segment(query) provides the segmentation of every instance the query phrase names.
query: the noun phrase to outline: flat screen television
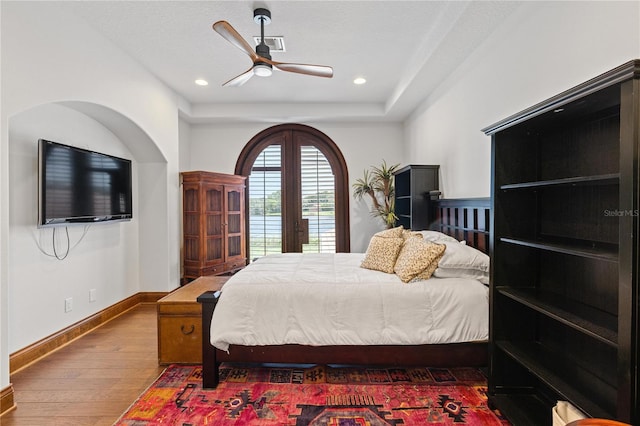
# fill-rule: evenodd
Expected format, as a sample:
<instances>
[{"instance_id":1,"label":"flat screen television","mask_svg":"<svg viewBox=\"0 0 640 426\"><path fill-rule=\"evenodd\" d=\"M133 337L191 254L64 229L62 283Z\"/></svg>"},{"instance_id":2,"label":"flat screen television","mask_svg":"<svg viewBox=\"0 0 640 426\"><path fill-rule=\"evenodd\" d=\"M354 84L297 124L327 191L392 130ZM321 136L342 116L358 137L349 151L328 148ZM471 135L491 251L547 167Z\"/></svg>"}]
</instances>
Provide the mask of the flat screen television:
<instances>
[{"instance_id":1,"label":"flat screen television","mask_svg":"<svg viewBox=\"0 0 640 426\"><path fill-rule=\"evenodd\" d=\"M132 219L132 164L129 160L46 140L39 139L39 208L38 227L62 225L81 224L128 220Z\"/></svg>"}]
</instances>

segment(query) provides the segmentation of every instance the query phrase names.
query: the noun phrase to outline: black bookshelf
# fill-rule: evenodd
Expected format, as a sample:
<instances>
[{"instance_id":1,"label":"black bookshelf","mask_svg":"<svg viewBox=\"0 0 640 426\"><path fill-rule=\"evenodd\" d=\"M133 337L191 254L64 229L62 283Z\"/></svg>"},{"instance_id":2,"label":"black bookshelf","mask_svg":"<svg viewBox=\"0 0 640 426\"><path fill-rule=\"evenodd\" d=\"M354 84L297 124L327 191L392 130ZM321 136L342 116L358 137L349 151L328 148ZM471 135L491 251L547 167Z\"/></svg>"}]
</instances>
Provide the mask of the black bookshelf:
<instances>
[{"instance_id":1,"label":"black bookshelf","mask_svg":"<svg viewBox=\"0 0 640 426\"><path fill-rule=\"evenodd\" d=\"M429 208L430 192L439 190L439 165L409 165L398 170L394 173L395 193L395 213L398 218L396 225L398 226L402 225L405 229L418 230L422 230L429 229L428 217L433 216L430 214L426 214Z\"/></svg>"},{"instance_id":2,"label":"black bookshelf","mask_svg":"<svg viewBox=\"0 0 640 426\"><path fill-rule=\"evenodd\" d=\"M490 325L489 400L516 424L549 424L551 408L559 400L567 400L591 417L613 419L632 424L639 424L638 376L640 295L638 280L640 216L640 178L637 170L640 160L640 60L634 60L484 129L492 139L492 171Z\"/></svg>"}]
</instances>

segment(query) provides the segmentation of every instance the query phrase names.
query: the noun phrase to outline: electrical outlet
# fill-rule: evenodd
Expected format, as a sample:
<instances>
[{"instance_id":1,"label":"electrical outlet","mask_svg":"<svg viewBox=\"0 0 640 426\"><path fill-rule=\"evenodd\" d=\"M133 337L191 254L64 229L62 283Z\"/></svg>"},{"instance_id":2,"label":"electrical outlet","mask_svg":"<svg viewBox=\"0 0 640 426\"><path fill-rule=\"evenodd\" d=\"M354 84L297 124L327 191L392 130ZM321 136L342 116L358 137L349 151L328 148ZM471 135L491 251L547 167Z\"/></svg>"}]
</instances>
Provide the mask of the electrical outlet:
<instances>
[{"instance_id":1,"label":"electrical outlet","mask_svg":"<svg viewBox=\"0 0 640 426\"><path fill-rule=\"evenodd\" d=\"M71 298L66 298L65 301L65 312L69 312L72 311L73 305L73 299Z\"/></svg>"},{"instance_id":2,"label":"electrical outlet","mask_svg":"<svg viewBox=\"0 0 640 426\"><path fill-rule=\"evenodd\" d=\"M95 302L96 300L97 294L97 290L95 289L90 289L89 292L89 302Z\"/></svg>"}]
</instances>

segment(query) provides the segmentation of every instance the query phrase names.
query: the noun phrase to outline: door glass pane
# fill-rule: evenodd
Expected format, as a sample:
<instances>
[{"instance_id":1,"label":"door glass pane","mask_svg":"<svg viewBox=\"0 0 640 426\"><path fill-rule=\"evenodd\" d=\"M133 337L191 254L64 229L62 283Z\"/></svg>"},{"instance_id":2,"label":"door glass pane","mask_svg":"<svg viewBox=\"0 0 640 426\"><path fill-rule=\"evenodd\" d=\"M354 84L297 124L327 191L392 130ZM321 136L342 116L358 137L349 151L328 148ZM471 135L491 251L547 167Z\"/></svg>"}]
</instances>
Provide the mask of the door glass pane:
<instances>
[{"instance_id":1,"label":"door glass pane","mask_svg":"<svg viewBox=\"0 0 640 426\"><path fill-rule=\"evenodd\" d=\"M240 201L241 199L241 195L239 191L229 191L227 197L227 211L235 212L239 212L241 203Z\"/></svg>"},{"instance_id":2,"label":"door glass pane","mask_svg":"<svg viewBox=\"0 0 640 426\"><path fill-rule=\"evenodd\" d=\"M222 244L223 239L219 238L208 238L206 246L206 253L205 255L206 261L215 261L223 259Z\"/></svg>"},{"instance_id":3,"label":"door glass pane","mask_svg":"<svg viewBox=\"0 0 640 426\"><path fill-rule=\"evenodd\" d=\"M303 253L332 253L336 251L335 206L335 179L329 162L323 154L314 146L301 146L301 185L302 219L308 219L309 235L309 243L303 245Z\"/></svg>"},{"instance_id":4,"label":"door glass pane","mask_svg":"<svg viewBox=\"0 0 640 426\"><path fill-rule=\"evenodd\" d=\"M206 216L206 228L205 230L206 236L213 236L222 237L222 215L218 214L210 214Z\"/></svg>"},{"instance_id":5,"label":"door glass pane","mask_svg":"<svg viewBox=\"0 0 640 426\"><path fill-rule=\"evenodd\" d=\"M241 236L237 235L239 236L233 236L228 238L227 243L228 247L227 248L229 257L238 256L241 254Z\"/></svg>"},{"instance_id":6,"label":"door glass pane","mask_svg":"<svg viewBox=\"0 0 640 426\"><path fill-rule=\"evenodd\" d=\"M282 253L281 179L281 145L270 145L261 152L254 163L249 178L249 210L250 217L249 226L250 244L249 251L251 259L274 253Z\"/></svg>"},{"instance_id":7,"label":"door glass pane","mask_svg":"<svg viewBox=\"0 0 640 426\"><path fill-rule=\"evenodd\" d=\"M228 214L227 229L228 234L237 234L241 232L241 214Z\"/></svg>"},{"instance_id":8,"label":"door glass pane","mask_svg":"<svg viewBox=\"0 0 640 426\"><path fill-rule=\"evenodd\" d=\"M222 201L223 197L221 188L212 188L206 190L206 204L205 208L207 213L213 212L221 214L222 210Z\"/></svg>"}]
</instances>

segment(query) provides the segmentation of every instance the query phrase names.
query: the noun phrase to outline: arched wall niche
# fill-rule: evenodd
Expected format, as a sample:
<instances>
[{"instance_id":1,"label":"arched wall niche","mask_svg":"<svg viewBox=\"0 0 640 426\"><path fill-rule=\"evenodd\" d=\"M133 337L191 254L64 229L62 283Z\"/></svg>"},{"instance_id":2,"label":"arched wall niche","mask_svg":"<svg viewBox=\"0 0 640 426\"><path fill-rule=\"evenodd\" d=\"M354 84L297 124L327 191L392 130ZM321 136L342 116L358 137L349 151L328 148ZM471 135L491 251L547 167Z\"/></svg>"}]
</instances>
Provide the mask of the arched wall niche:
<instances>
[{"instance_id":1,"label":"arched wall niche","mask_svg":"<svg viewBox=\"0 0 640 426\"><path fill-rule=\"evenodd\" d=\"M170 281L170 235L168 199L168 161L150 135L132 119L108 106L84 101L66 100L32 106L8 117L8 190L9 196L8 235L7 290L2 293L3 307L7 308L8 320L3 332L8 331L8 352L12 353L69 326L141 291L167 291L172 289ZM80 241L65 260L59 261L45 255L40 246L52 243L51 228L37 229L37 141L39 137L117 155L121 153L134 161L134 217L133 221L92 225L85 237L81 226L69 228L72 245ZM64 313L64 299L73 297L73 310ZM38 318L47 318L46 322L32 318L26 312L39 312ZM97 300L90 301L89 292L96 289ZM82 146L83 137L90 146Z\"/></svg>"},{"instance_id":2,"label":"arched wall niche","mask_svg":"<svg viewBox=\"0 0 640 426\"><path fill-rule=\"evenodd\" d=\"M166 162L166 159L149 135L133 121L121 113L115 110L105 106L90 102L78 101L62 101L57 104L73 109L92 118L114 133L129 149L137 162Z\"/></svg>"}]
</instances>

